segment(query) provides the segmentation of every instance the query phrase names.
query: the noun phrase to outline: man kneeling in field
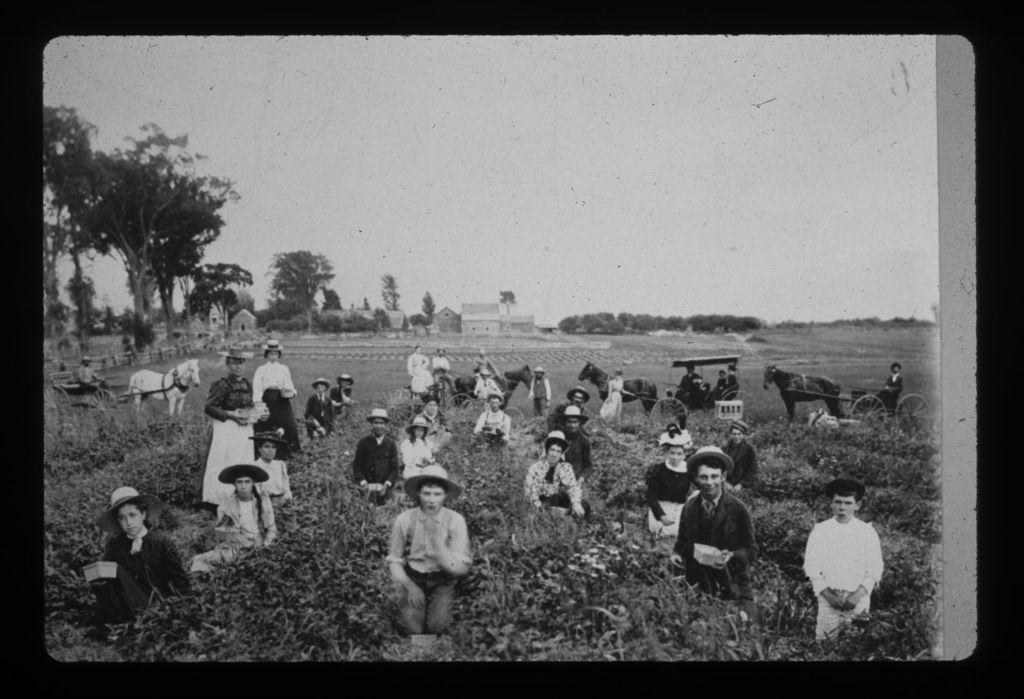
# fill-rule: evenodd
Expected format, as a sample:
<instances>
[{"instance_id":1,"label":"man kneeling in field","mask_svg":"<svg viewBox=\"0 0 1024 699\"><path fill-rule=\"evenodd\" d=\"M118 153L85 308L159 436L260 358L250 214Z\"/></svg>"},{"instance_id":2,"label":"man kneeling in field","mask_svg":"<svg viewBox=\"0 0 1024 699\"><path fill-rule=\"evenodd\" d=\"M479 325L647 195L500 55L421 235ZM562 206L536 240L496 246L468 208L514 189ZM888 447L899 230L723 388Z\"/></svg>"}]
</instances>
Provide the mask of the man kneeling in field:
<instances>
[{"instance_id":1,"label":"man kneeling in field","mask_svg":"<svg viewBox=\"0 0 1024 699\"><path fill-rule=\"evenodd\" d=\"M417 508L406 510L395 519L387 559L391 576L399 592L399 616L402 627L410 636L435 635L444 631L451 624L456 578L468 574L471 564L467 526L463 516L443 506L458 497L462 487L448 479L445 469L436 465L423 467L420 474L407 479L404 486L408 495L419 503Z\"/></svg>"}]
</instances>

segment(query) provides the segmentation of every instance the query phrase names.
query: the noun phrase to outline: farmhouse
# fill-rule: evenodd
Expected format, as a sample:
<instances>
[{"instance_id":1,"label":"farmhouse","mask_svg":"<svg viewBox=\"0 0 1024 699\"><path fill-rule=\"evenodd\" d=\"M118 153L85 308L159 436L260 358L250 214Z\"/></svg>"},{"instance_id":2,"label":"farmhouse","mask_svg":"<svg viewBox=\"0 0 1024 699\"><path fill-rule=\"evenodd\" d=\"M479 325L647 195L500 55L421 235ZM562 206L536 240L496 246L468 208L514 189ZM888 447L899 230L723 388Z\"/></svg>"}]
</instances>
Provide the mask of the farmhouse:
<instances>
[{"instance_id":1,"label":"farmhouse","mask_svg":"<svg viewBox=\"0 0 1024 699\"><path fill-rule=\"evenodd\" d=\"M232 317L230 324L232 333L242 333L255 331L257 326L256 318L251 312L246 309L242 309Z\"/></svg>"},{"instance_id":2,"label":"farmhouse","mask_svg":"<svg viewBox=\"0 0 1024 699\"><path fill-rule=\"evenodd\" d=\"M438 332L447 333L457 333L462 332L461 316L447 306L434 314L433 319L433 324Z\"/></svg>"},{"instance_id":3,"label":"farmhouse","mask_svg":"<svg viewBox=\"0 0 1024 699\"><path fill-rule=\"evenodd\" d=\"M462 305L461 324L463 334L488 334L492 335L502 333L528 333L534 331L533 315L510 315L507 305L496 303L480 303L474 304L466 303Z\"/></svg>"}]
</instances>

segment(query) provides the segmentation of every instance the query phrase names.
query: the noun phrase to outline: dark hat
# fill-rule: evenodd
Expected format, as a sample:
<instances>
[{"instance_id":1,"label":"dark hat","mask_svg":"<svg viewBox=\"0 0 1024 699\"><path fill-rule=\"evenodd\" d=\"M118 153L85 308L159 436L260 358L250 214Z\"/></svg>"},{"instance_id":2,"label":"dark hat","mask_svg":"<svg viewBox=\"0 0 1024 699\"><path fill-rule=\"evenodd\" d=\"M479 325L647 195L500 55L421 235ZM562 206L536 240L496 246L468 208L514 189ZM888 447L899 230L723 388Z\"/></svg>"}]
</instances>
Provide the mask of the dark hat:
<instances>
[{"instance_id":1,"label":"dark hat","mask_svg":"<svg viewBox=\"0 0 1024 699\"><path fill-rule=\"evenodd\" d=\"M337 377L337 382L340 383L344 381L354 385L354 381L350 375L346 373L344 373Z\"/></svg>"},{"instance_id":2,"label":"dark hat","mask_svg":"<svg viewBox=\"0 0 1024 699\"><path fill-rule=\"evenodd\" d=\"M568 448L568 443L563 432L555 430L549 433L544 442L545 453L552 444L559 444L564 451Z\"/></svg>"},{"instance_id":3,"label":"dark hat","mask_svg":"<svg viewBox=\"0 0 1024 699\"><path fill-rule=\"evenodd\" d=\"M96 521L97 526L110 533L117 534L123 532L117 521L117 510L122 506L130 503L146 505L147 517L151 524L155 524L162 510L163 505L161 501L154 496L142 494L132 487L123 486L116 489L111 495L109 508Z\"/></svg>"},{"instance_id":4,"label":"dark hat","mask_svg":"<svg viewBox=\"0 0 1024 699\"><path fill-rule=\"evenodd\" d=\"M865 491L865 486L860 482L850 478L842 477L833 480L825 486L825 492L827 497L831 498L838 494L845 494L854 493L857 501L863 499Z\"/></svg>"},{"instance_id":5,"label":"dark hat","mask_svg":"<svg viewBox=\"0 0 1024 699\"><path fill-rule=\"evenodd\" d=\"M243 477L249 477L255 482L263 482L269 480L269 475L266 470L254 464L238 464L226 467L222 470L218 476L219 481L226 484L233 484L236 479Z\"/></svg>"},{"instance_id":6,"label":"dark hat","mask_svg":"<svg viewBox=\"0 0 1024 699\"><path fill-rule=\"evenodd\" d=\"M275 444L275 446L287 446L288 442L280 437L276 432L260 432L249 438L249 439L254 441L257 445L261 445L266 442L271 442Z\"/></svg>"},{"instance_id":7,"label":"dark hat","mask_svg":"<svg viewBox=\"0 0 1024 699\"><path fill-rule=\"evenodd\" d=\"M705 464L711 467L722 469L725 476L730 475L734 467L733 461L729 455L722 451L719 447L711 446L706 446L700 448L686 460L688 469L695 473L700 465Z\"/></svg>"},{"instance_id":8,"label":"dark hat","mask_svg":"<svg viewBox=\"0 0 1024 699\"><path fill-rule=\"evenodd\" d=\"M418 493L421 483L426 480L434 480L442 482L446 493L446 501L450 502L455 499L461 494L462 490L461 486L449 479L447 473L443 467L435 464L431 464L422 468L418 474L405 480L404 487L405 492L414 500L418 499Z\"/></svg>"},{"instance_id":9,"label":"dark hat","mask_svg":"<svg viewBox=\"0 0 1024 699\"><path fill-rule=\"evenodd\" d=\"M738 428L743 434L747 434L749 432L750 428L744 421L737 419L731 421L729 426L730 430L733 428Z\"/></svg>"},{"instance_id":10,"label":"dark hat","mask_svg":"<svg viewBox=\"0 0 1024 699\"><path fill-rule=\"evenodd\" d=\"M902 369L901 363L897 362L893 362L890 367L890 371L894 368Z\"/></svg>"},{"instance_id":11,"label":"dark hat","mask_svg":"<svg viewBox=\"0 0 1024 699\"><path fill-rule=\"evenodd\" d=\"M330 389L330 382L325 378L319 377L310 385L315 389L318 384L323 384L326 388Z\"/></svg>"},{"instance_id":12,"label":"dark hat","mask_svg":"<svg viewBox=\"0 0 1024 699\"><path fill-rule=\"evenodd\" d=\"M428 391L422 395L421 399L425 406L431 402L440 403L438 396L434 392Z\"/></svg>"},{"instance_id":13,"label":"dark hat","mask_svg":"<svg viewBox=\"0 0 1024 699\"><path fill-rule=\"evenodd\" d=\"M590 397L589 393L581 386L577 386L567 392L567 399L571 401L574 394L578 392L583 394L583 402L585 403L589 401Z\"/></svg>"},{"instance_id":14,"label":"dark hat","mask_svg":"<svg viewBox=\"0 0 1024 699\"><path fill-rule=\"evenodd\" d=\"M731 371L736 371L737 369L737 365L735 364L729 364L727 368Z\"/></svg>"}]
</instances>

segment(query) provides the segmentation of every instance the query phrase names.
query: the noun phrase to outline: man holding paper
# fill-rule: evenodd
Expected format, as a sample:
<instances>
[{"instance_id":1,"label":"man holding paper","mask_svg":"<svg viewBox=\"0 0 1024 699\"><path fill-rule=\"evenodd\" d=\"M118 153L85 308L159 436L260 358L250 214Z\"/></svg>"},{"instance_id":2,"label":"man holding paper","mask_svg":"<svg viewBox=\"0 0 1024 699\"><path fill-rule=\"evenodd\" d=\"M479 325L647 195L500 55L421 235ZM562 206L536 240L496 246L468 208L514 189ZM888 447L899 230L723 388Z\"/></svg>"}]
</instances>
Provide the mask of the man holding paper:
<instances>
[{"instance_id":1,"label":"man holding paper","mask_svg":"<svg viewBox=\"0 0 1024 699\"><path fill-rule=\"evenodd\" d=\"M699 497L691 498L682 509L678 537L671 559L676 566L685 565L685 580L706 592L737 601L744 615L752 621L759 619L751 585L750 566L756 558L757 548L749 511L741 501L724 490L724 482L733 467L732 459L718 447L702 447L687 459L687 468L699 490Z\"/></svg>"}]
</instances>

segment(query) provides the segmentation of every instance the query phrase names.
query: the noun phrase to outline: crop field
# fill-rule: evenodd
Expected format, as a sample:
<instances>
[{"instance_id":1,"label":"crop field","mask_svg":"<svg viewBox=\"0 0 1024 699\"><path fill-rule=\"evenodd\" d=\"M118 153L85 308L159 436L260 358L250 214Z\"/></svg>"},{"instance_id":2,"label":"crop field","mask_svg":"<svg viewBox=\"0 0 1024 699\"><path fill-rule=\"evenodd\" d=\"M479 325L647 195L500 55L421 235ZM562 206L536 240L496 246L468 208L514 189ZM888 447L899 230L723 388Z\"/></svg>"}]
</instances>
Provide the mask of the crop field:
<instances>
[{"instance_id":1,"label":"crop field","mask_svg":"<svg viewBox=\"0 0 1024 699\"><path fill-rule=\"evenodd\" d=\"M790 425L776 387L761 388L765 363L799 373L829 375L844 387L878 390L894 359L904 364L905 393L924 395L935 419L939 411L937 333L934 328L891 329L814 328L809 331L763 331L754 336L603 337L542 339L494 338L480 345L439 337L351 341L282 337L287 363L300 394L292 403L300 416L313 379L347 372L355 378L356 413L327 441L310 444L288 464L295 498L278 512L279 541L224 569L194 579L191 594L156 605L101 643L85 637L94 602L79 569L100 557L103 537L93 524L114 488L124 484L157 495L168 505L160 524L185 559L212 546L212 514L196 508L210 427L201 409L210 384L225 372L217 354L200 356L202 385L188 393L183 419L167 419L165 402L147 404L139 418L127 403L106 411L61 405L44 408L45 641L50 656L63 661L404 660L848 660L933 658L939 644L940 467L935 429L906 427L894 421L824 431L806 427L804 416L824 403L801 403ZM594 515L583 525L532 510L521 495L525 470L539 455L545 428L519 386L510 403L524 413L505 452L489 451L470 439L475 410L453 414L457 436L438 459L466 491L453 505L470 525L474 569L460 584L452 633L429 651L413 648L396 632L385 557L391 522L406 505L403 497L380 509L367 504L350 480L354 443L368 431L362 416L406 384L405 358L417 341L429 355L439 344L447 347L455 374L467 374L477 348L484 345L500 370L543 364L557 397L573 387L585 361L657 381L660 395L682 375L671 360L715 354L741 354L738 375L761 469L761 485L740 495L751 510L760 552L753 571L762 624L744 624L730 604L689 589L668 562L671 542L653 542L646 528L644 473L658 458L655 442L665 422L647 418L638 402L626 404L621 424L588 423L597 473L584 489ZM830 516L822 486L840 473L858 477L869 485L861 516L874 524L882 540L886 572L872 595L872 621L823 646L813 640L816 605L801 567L804 544L814 523ZM691 413L688 426L698 445L723 443L723 425L708 411ZM111 385L126 385L132 369L121 367L107 371ZM591 390L590 415L599 408L595 386ZM704 379L714 382L717 367L704 367ZM258 356L245 367L247 378L261 361Z\"/></svg>"}]
</instances>

